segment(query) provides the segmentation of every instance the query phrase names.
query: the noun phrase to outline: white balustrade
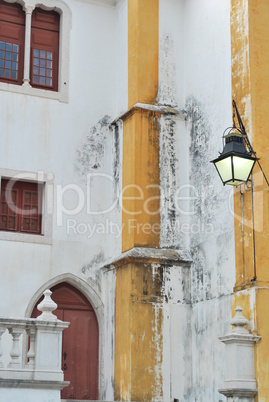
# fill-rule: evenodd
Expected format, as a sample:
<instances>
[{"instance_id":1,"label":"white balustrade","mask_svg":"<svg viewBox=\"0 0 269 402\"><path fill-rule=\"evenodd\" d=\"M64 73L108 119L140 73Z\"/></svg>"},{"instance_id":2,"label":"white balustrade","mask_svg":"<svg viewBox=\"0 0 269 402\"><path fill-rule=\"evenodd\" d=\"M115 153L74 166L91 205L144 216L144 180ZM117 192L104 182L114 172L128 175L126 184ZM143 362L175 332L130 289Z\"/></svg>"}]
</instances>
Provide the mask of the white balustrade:
<instances>
[{"instance_id":1,"label":"white balustrade","mask_svg":"<svg viewBox=\"0 0 269 402\"><path fill-rule=\"evenodd\" d=\"M57 304L52 301L50 289L44 292L44 298L37 308L41 311L41 315L37 318L14 319L8 318L0 318L0 385L6 380L7 382L16 380L20 381L55 382L59 382L59 388L68 385L64 381L61 365L62 331L69 326L69 323L61 321L51 312L57 308ZM9 333L12 338L12 345L11 350L7 351L1 347L1 339L4 334L6 338ZM5 365L3 360L7 360L8 354L10 355L10 362Z\"/></svg>"}]
</instances>

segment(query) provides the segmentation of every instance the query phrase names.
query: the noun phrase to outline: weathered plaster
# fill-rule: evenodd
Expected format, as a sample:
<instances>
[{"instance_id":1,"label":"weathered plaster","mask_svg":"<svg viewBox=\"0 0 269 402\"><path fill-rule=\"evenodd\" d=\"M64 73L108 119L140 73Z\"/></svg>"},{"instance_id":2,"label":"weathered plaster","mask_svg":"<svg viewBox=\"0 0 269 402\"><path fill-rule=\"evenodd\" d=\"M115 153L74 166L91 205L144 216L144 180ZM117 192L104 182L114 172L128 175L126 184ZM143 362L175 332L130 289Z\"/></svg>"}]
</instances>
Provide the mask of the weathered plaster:
<instances>
[{"instance_id":1,"label":"weathered plaster","mask_svg":"<svg viewBox=\"0 0 269 402\"><path fill-rule=\"evenodd\" d=\"M159 62L160 76L163 81L163 85L159 85L158 101L160 104L169 105L169 106L177 104L176 99L176 64L174 58L174 43L172 38L168 34L164 34L162 38L160 38L160 55Z\"/></svg>"},{"instance_id":2,"label":"weathered plaster","mask_svg":"<svg viewBox=\"0 0 269 402\"><path fill-rule=\"evenodd\" d=\"M170 115L164 116L160 119L160 171L161 193L161 240L160 238L161 247L181 247L178 242L177 227L176 223L178 215L175 198L175 193L177 189L177 180L176 171L178 168L178 160L176 146L176 132L175 130L176 122L174 117Z\"/></svg>"},{"instance_id":3,"label":"weathered plaster","mask_svg":"<svg viewBox=\"0 0 269 402\"><path fill-rule=\"evenodd\" d=\"M75 165L75 169L80 175L85 176L88 174L98 170L99 169L104 167L105 147L105 143L107 138L109 134L109 128L111 121L111 117L105 116L97 122L94 126L90 128L88 133L77 150L77 157Z\"/></svg>"}]
</instances>

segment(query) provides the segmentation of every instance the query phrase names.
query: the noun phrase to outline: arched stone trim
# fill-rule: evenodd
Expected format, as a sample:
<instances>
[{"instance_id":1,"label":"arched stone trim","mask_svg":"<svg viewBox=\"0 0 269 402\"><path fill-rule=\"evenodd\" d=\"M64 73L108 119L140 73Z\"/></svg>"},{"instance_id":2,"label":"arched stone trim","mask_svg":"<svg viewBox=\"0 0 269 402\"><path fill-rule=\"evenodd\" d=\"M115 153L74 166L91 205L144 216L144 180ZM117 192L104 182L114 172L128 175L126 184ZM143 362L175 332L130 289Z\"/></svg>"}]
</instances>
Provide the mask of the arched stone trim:
<instances>
[{"instance_id":1,"label":"arched stone trim","mask_svg":"<svg viewBox=\"0 0 269 402\"><path fill-rule=\"evenodd\" d=\"M65 2L61 0L42 0L42 2L38 2L35 0L3 0L9 3L19 3L23 8L27 15L28 11L31 14L35 7L39 7L47 11L57 11L60 15L60 32L59 55L59 67L58 88L58 92L34 88L29 84L29 80L27 77L25 84L27 85L14 85L0 82L0 90L2 90L47 98L56 99L67 103L69 94L69 78L70 56L70 33L72 26L72 17L71 10ZM28 54L30 50L30 43L25 43L25 48L28 48L27 53ZM24 70L24 76L29 77L29 66L27 66L28 70L26 73ZM27 36L30 38L29 31Z\"/></svg>"},{"instance_id":2,"label":"arched stone trim","mask_svg":"<svg viewBox=\"0 0 269 402\"><path fill-rule=\"evenodd\" d=\"M22 0L4 0L5 2L10 3L17 3L23 6L22 7L26 6L25 5L25 2Z\"/></svg>"},{"instance_id":3,"label":"arched stone trim","mask_svg":"<svg viewBox=\"0 0 269 402\"><path fill-rule=\"evenodd\" d=\"M95 312L98 321L99 331L99 399L103 399L103 396L105 392L104 385L104 305L100 296L92 286L87 282L78 277L73 274L69 273L65 273L49 280L38 289L32 297L29 302L25 312L25 317L27 318L31 316L33 310L35 305L42 295L45 290L50 288L58 284L65 282L71 285L77 289L88 299L92 306ZM52 298L53 300L53 293Z\"/></svg>"},{"instance_id":4,"label":"arched stone trim","mask_svg":"<svg viewBox=\"0 0 269 402\"><path fill-rule=\"evenodd\" d=\"M26 309L25 313L25 317L30 317L34 307L36 303L42 295L45 290L63 282L66 282L75 287L82 292L84 296L88 299L95 311L98 321L99 329L103 318L103 312L104 306L100 296L99 295L88 282L85 281L71 273L66 273L51 279L39 288L37 292L33 296L30 301Z\"/></svg>"}]
</instances>

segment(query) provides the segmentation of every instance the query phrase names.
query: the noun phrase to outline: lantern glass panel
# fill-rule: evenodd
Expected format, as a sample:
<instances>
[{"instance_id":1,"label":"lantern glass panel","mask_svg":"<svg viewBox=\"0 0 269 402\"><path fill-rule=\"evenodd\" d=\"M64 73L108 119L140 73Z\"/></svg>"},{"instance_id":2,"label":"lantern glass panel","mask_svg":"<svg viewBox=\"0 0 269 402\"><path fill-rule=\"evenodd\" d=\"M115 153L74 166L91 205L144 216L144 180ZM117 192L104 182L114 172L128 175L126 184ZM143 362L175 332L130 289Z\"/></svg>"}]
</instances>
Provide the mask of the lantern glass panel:
<instances>
[{"instance_id":1,"label":"lantern glass panel","mask_svg":"<svg viewBox=\"0 0 269 402\"><path fill-rule=\"evenodd\" d=\"M232 175L232 158L233 157L229 156L216 162L215 161L215 165L221 178L224 183L230 180L232 180L233 176Z\"/></svg>"},{"instance_id":2,"label":"lantern glass panel","mask_svg":"<svg viewBox=\"0 0 269 402\"><path fill-rule=\"evenodd\" d=\"M234 175L235 180L238 180L246 182L252 169L255 162L255 160L243 158L244 157L234 156L233 155Z\"/></svg>"}]
</instances>

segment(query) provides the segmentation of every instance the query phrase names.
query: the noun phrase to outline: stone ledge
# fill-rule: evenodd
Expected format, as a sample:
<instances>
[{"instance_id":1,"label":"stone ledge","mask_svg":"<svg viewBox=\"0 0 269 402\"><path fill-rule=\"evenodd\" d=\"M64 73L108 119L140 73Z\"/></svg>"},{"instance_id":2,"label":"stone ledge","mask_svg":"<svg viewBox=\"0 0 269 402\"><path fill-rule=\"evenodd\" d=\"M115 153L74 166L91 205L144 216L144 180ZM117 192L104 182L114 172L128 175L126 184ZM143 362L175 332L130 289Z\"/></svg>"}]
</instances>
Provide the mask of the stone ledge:
<instances>
[{"instance_id":1,"label":"stone ledge","mask_svg":"<svg viewBox=\"0 0 269 402\"><path fill-rule=\"evenodd\" d=\"M119 267L128 263L131 262L151 263L163 265L186 266L189 268L192 262L189 253L185 252L181 250L169 249L160 249L150 248L136 247L121 254L118 258L112 260L105 265L104 268L109 269L113 267Z\"/></svg>"},{"instance_id":2,"label":"stone ledge","mask_svg":"<svg viewBox=\"0 0 269 402\"><path fill-rule=\"evenodd\" d=\"M63 330L68 327L70 323L59 320L58 319L54 321L43 320L38 318L8 318L0 316L0 325L1 327L12 328L14 327L19 328L26 329L30 326L32 326L38 328L48 328L52 330L54 329Z\"/></svg>"},{"instance_id":3,"label":"stone ledge","mask_svg":"<svg viewBox=\"0 0 269 402\"><path fill-rule=\"evenodd\" d=\"M187 112L183 109L178 109L168 105L150 104L141 103L137 103L134 105L129 109L121 115L116 118L111 124L111 126L117 125L120 120L124 121L127 118L131 115L136 111L138 110L150 112L162 115L171 115L175 116L184 121L186 120L187 116Z\"/></svg>"},{"instance_id":4,"label":"stone ledge","mask_svg":"<svg viewBox=\"0 0 269 402\"><path fill-rule=\"evenodd\" d=\"M65 387L69 385L71 383L68 381L47 381L43 380L39 381L32 380L4 379L0 379L0 388L25 388L40 389L44 389L61 390Z\"/></svg>"},{"instance_id":5,"label":"stone ledge","mask_svg":"<svg viewBox=\"0 0 269 402\"><path fill-rule=\"evenodd\" d=\"M257 395L258 391L258 389L254 388L256 389L237 388L228 388L226 389L219 389L218 391L219 393L224 395L227 397L254 397Z\"/></svg>"},{"instance_id":6,"label":"stone ledge","mask_svg":"<svg viewBox=\"0 0 269 402\"><path fill-rule=\"evenodd\" d=\"M250 334L245 334L231 333L224 336L222 336L218 338L221 342L226 343L256 343L260 341L261 340L261 336L254 335Z\"/></svg>"}]
</instances>

